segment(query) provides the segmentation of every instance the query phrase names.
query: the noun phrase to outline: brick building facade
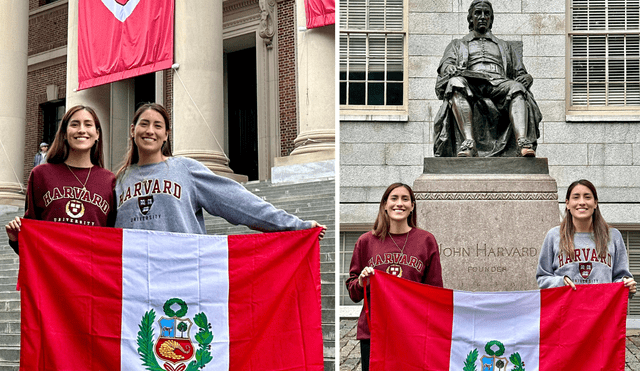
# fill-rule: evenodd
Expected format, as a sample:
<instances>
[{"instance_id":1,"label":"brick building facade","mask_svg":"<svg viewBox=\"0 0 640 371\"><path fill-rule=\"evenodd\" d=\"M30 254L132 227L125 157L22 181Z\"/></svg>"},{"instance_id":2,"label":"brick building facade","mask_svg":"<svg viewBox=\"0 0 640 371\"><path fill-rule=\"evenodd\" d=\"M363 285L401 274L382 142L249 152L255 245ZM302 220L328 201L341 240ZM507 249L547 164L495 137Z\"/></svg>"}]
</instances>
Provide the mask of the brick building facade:
<instances>
[{"instance_id":1,"label":"brick building facade","mask_svg":"<svg viewBox=\"0 0 640 371\"><path fill-rule=\"evenodd\" d=\"M296 87L295 46L295 27L294 22L295 0L289 0L280 4L278 8L278 19L283 21L278 23L278 60L280 121L280 144L281 148L280 152L280 156L288 156L294 148L293 142L297 135Z\"/></svg>"}]
</instances>

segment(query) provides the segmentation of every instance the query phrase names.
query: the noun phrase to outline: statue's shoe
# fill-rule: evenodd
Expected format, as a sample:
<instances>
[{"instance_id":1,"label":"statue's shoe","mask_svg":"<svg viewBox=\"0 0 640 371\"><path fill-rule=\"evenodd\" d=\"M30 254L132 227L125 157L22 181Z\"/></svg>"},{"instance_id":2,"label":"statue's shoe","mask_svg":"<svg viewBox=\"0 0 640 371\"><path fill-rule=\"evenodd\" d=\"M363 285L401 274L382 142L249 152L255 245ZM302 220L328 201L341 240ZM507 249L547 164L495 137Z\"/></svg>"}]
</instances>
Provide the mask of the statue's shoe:
<instances>
[{"instance_id":1,"label":"statue's shoe","mask_svg":"<svg viewBox=\"0 0 640 371\"><path fill-rule=\"evenodd\" d=\"M474 154L472 150L470 149L465 149L467 150L462 150L458 152L457 157L474 157Z\"/></svg>"},{"instance_id":2,"label":"statue's shoe","mask_svg":"<svg viewBox=\"0 0 640 371\"><path fill-rule=\"evenodd\" d=\"M466 139L462 144L457 155L457 157L477 157L478 155L477 150L475 146L475 141L471 139Z\"/></svg>"},{"instance_id":3,"label":"statue's shoe","mask_svg":"<svg viewBox=\"0 0 640 371\"><path fill-rule=\"evenodd\" d=\"M520 152L519 151L520 156L525 157L535 157L536 155L534 148L533 150L533 145L531 141L525 137L520 137L517 141L517 145Z\"/></svg>"},{"instance_id":4,"label":"statue's shoe","mask_svg":"<svg viewBox=\"0 0 640 371\"><path fill-rule=\"evenodd\" d=\"M522 148L521 151L521 156L524 157L536 157L536 154L534 150L530 148Z\"/></svg>"}]
</instances>

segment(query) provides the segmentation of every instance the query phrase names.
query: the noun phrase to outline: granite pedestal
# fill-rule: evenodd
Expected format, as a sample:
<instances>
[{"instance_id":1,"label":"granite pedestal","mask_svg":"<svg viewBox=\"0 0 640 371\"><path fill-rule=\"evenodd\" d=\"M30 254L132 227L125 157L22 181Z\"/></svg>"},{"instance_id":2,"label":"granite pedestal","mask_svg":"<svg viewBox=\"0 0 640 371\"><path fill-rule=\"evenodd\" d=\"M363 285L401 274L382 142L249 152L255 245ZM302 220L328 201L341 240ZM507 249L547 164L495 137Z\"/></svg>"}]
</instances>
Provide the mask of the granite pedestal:
<instances>
[{"instance_id":1,"label":"granite pedestal","mask_svg":"<svg viewBox=\"0 0 640 371\"><path fill-rule=\"evenodd\" d=\"M547 231L560 223L556 180L549 176L547 158L425 158L423 174L414 182L413 188L416 194L418 226L434 234L439 246L445 288L469 291L512 291L538 289L535 276L539 252Z\"/></svg>"}]
</instances>

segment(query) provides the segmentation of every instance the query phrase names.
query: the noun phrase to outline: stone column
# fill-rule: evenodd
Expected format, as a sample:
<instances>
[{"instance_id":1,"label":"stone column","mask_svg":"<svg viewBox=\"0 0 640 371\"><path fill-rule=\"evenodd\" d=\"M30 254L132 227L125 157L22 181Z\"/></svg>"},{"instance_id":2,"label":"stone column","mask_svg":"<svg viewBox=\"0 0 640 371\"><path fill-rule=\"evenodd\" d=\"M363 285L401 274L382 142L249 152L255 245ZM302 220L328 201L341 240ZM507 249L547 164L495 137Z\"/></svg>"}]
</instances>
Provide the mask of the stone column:
<instances>
[{"instance_id":1,"label":"stone column","mask_svg":"<svg viewBox=\"0 0 640 371\"><path fill-rule=\"evenodd\" d=\"M76 105L82 105L89 106L94 109L100 121L102 132L102 137L105 163L105 167L112 170L111 158L110 131L110 110L111 106L110 102L111 88L110 83L81 91L77 91L79 85L78 80L78 0L69 0L68 23L67 62L66 89L66 97L65 108L68 109Z\"/></svg>"},{"instance_id":2,"label":"stone column","mask_svg":"<svg viewBox=\"0 0 640 371\"><path fill-rule=\"evenodd\" d=\"M2 60L2 67L0 71L0 79L3 87L0 92L0 140L2 145L0 149L0 205L9 205L20 206L24 205L24 193L23 176L26 115L27 78L28 30L29 10L28 1L20 0L0 0L0 34L4 36L0 41L0 60Z\"/></svg>"},{"instance_id":3,"label":"stone column","mask_svg":"<svg viewBox=\"0 0 640 371\"><path fill-rule=\"evenodd\" d=\"M335 109L336 105L335 92L335 29L334 25L310 29L306 29L306 22L304 1L296 0L297 13L296 22L298 31L296 40L297 50L298 109L299 115L299 130L291 156L315 153L319 155L335 154Z\"/></svg>"},{"instance_id":4,"label":"stone column","mask_svg":"<svg viewBox=\"0 0 640 371\"><path fill-rule=\"evenodd\" d=\"M198 0L177 1L175 5L175 32L174 37L175 63L179 64L179 69L174 74L173 92L174 96L173 115L173 138L174 154L191 157L201 162L218 174L244 181L246 177L238 179L228 165L229 161L224 152L226 138L224 128L223 53L223 14L222 1Z\"/></svg>"}]
</instances>

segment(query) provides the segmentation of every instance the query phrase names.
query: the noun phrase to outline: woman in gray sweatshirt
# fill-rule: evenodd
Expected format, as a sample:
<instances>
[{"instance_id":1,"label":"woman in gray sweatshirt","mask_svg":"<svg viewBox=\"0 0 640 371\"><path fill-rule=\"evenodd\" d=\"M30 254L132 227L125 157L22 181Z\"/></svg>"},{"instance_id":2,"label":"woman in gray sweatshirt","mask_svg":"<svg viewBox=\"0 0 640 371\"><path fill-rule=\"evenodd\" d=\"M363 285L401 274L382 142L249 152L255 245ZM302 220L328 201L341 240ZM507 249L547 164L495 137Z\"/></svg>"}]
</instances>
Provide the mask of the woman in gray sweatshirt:
<instances>
[{"instance_id":1,"label":"woman in gray sweatshirt","mask_svg":"<svg viewBox=\"0 0 640 371\"><path fill-rule=\"evenodd\" d=\"M566 284L576 290L576 284L623 282L629 289L630 298L636 291L636 283L629 270L629 264L626 250L621 233L616 228L610 228L603 218L598 207L598 198L596 190L593 184L587 180L583 179L571 183L567 191L565 201L566 205L565 216L560 226L551 229L547 234L541 250L536 276L540 288L558 287Z\"/></svg>"},{"instance_id":2,"label":"woman in gray sweatshirt","mask_svg":"<svg viewBox=\"0 0 640 371\"><path fill-rule=\"evenodd\" d=\"M232 180L215 174L198 161L184 157L173 157L169 140L170 130L169 115L163 106L152 102L141 106L135 113L130 131L130 143L125 163L116 174L117 182L115 187L117 208L115 227L187 233L206 234L203 213L203 209L212 215L219 216L236 225L241 224L255 230L266 231L298 230L321 226L316 221L304 221L295 216L277 208L248 191L240 184Z\"/></svg>"}]
</instances>

